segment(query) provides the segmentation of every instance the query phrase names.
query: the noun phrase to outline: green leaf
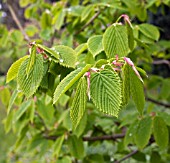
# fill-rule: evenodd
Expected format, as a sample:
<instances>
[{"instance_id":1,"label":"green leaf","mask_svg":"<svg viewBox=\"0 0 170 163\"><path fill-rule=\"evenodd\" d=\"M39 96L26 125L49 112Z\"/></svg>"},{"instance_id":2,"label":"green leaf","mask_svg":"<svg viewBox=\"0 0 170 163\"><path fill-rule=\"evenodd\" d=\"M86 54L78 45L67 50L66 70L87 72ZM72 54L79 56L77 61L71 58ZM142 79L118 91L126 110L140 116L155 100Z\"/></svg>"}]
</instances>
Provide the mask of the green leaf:
<instances>
[{"instance_id":1,"label":"green leaf","mask_svg":"<svg viewBox=\"0 0 170 163\"><path fill-rule=\"evenodd\" d=\"M83 142L81 138L77 138L76 136L70 136L68 140L68 144L70 151L71 155L77 158L78 159L82 159L84 156L84 147Z\"/></svg>"},{"instance_id":2,"label":"green leaf","mask_svg":"<svg viewBox=\"0 0 170 163\"><path fill-rule=\"evenodd\" d=\"M158 40L160 36L160 34L158 28L150 24L144 24L146 23L139 25L139 30L146 36L151 39L158 41Z\"/></svg>"},{"instance_id":3,"label":"green leaf","mask_svg":"<svg viewBox=\"0 0 170 163\"><path fill-rule=\"evenodd\" d=\"M24 61L28 58L28 54L27 56L25 56L21 58L12 64L7 73L6 83L7 83L16 78L18 73L19 68L23 61Z\"/></svg>"},{"instance_id":4,"label":"green leaf","mask_svg":"<svg viewBox=\"0 0 170 163\"><path fill-rule=\"evenodd\" d=\"M12 95L10 99L7 111L7 114L9 114L11 110L12 106L15 101L15 100L17 97L19 92L16 90L15 90Z\"/></svg>"},{"instance_id":5,"label":"green leaf","mask_svg":"<svg viewBox=\"0 0 170 163\"><path fill-rule=\"evenodd\" d=\"M9 88L5 87L1 90L0 88L0 99L3 105L8 106L9 101L11 94L9 90Z\"/></svg>"},{"instance_id":6,"label":"green leaf","mask_svg":"<svg viewBox=\"0 0 170 163\"><path fill-rule=\"evenodd\" d=\"M29 62L26 69L26 74L28 75L31 70L32 69L36 59L36 47L33 45L31 48L31 53L29 58Z\"/></svg>"},{"instance_id":7,"label":"green leaf","mask_svg":"<svg viewBox=\"0 0 170 163\"><path fill-rule=\"evenodd\" d=\"M16 112L14 116L14 122L15 122L25 113L27 109L31 106L32 102L33 101L30 100L23 102L19 108Z\"/></svg>"},{"instance_id":8,"label":"green leaf","mask_svg":"<svg viewBox=\"0 0 170 163\"><path fill-rule=\"evenodd\" d=\"M55 90L53 100L53 104L55 104L58 100L72 85L83 75L84 75L84 73L88 71L91 66L92 65L87 64L84 68L79 68L73 71L64 78L59 84Z\"/></svg>"},{"instance_id":9,"label":"green leaf","mask_svg":"<svg viewBox=\"0 0 170 163\"><path fill-rule=\"evenodd\" d=\"M93 54L94 57L102 51L103 51L103 47L102 42L103 36L101 35L96 35L94 36L93 36L89 38L87 43L89 51Z\"/></svg>"},{"instance_id":10,"label":"green leaf","mask_svg":"<svg viewBox=\"0 0 170 163\"><path fill-rule=\"evenodd\" d=\"M130 71L130 66L126 63L125 63L122 70L123 83L122 92L122 104L123 106L127 105L130 97L130 75L129 77Z\"/></svg>"},{"instance_id":11,"label":"green leaf","mask_svg":"<svg viewBox=\"0 0 170 163\"><path fill-rule=\"evenodd\" d=\"M64 66L69 67L73 67L73 68L75 67L76 59L76 53L72 48L62 45L57 45L59 46L55 46L51 49L53 50L60 56L59 59L59 63Z\"/></svg>"},{"instance_id":12,"label":"green leaf","mask_svg":"<svg viewBox=\"0 0 170 163\"><path fill-rule=\"evenodd\" d=\"M81 21L83 21L88 18L88 17L91 13L94 8L94 6L93 5L89 5L85 7L82 12L81 17Z\"/></svg>"},{"instance_id":13,"label":"green leaf","mask_svg":"<svg viewBox=\"0 0 170 163\"><path fill-rule=\"evenodd\" d=\"M170 91L166 91L169 89L170 83L170 79L165 79L162 81L162 85L161 90L159 96L161 99L167 99L170 95Z\"/></svg>"},{"instance_id":14,"label":"green leaf","mask_svg":"<svg viewBox=\"0 0 170 163\"><path fill-rule=\"evenodd\" d=\"M130 125L130 126L127 130L124 140L124 145L127 146L128 144L132 144L134 140L135 134L138 126L136 120L134 123Z\"/></svg>"},{"instance_id":15,"label":"green leaf","mask_svg":"<svg viewBox=\"0 0 170 163\"><path fill-rule=\"evenodd\" d=\"M166 125L170 126L170 114L166 112L158 112L158 115L163 119L166 124Z\"/></svg>"},{"instance_id":16,"label":"green leaf","mask_svg":"<svg viewBox=\"0 0 170 163\"><path fill-rule=\"evenodd\" d=\"M135 136L135 142L137 146L141 149L143 149L148 143L151 136L152 128L152 121L151 117L146 117L139 121Z\"/></svg>"},{"instance_id":17,"label":"green leaf","mask_svg":"<svg viewBox=\"0 0 170 163\"><path fill-rule=\"evenodd\" d=\"M40 84L44 74L43 59L42 55L37 55L36 58L36 60L34 64L32 69L28 75L27 76L26 70L27 66L29 63L29 58L24 61L20 67L18 73L18 81L19 89L21 89L26 96L29 97L33 95L36 91Z\"/></svg>"},{"instance_id":18,"label":"green leaf","mask_svg":"<svg viewBox=\"0 0 170 163\"><path fill-rule=\"evenodd\" d=\"M128 22L126 23L128 38L128 44L131 51L134 49L134 40L133 29L132 24L131 26Z\"/></svg>"},{"instance_id":19,"label":"green leaf","mask_svg":"<svg viewBox=\"0 0 170 163\"><path fill-rule=\"evenodd\" d=\"M61 148L64 141L65 135L62 136L58 138L57 139L53 146L54 150L53 148L53 156L56 156L58 159L60 152Z\"/></svg>"},{"instance_id":20,"label":"green leaf","mask_svg":"<svg viewBox=\"0 0 170 163\"><path fill-rule=\"evenodd\" d=\"M87 43L82 43L84 44L80 44L77 48L76 46L75 52L76 50L76 54L78 57L81 53L82 55L82 51L83 53L87 48Z\"/></svg>"},{"instance_id":21,"label":"green leaf","mask_svg":"<svg viewBox=\"0 0 170 163\"><path fill-rule=\"evenodd\" d=\"M116 72L108 70L103 70L98 73L94 73L91 75L90 86L90 91L92 100L96 107L101 111L107 114L112 115L117 117L119 112L122 101L121 90L121 82L120 78Z\"/></svg>"},{"instance_id":22,"label":"green leaf","mask_svg":"<svg viewBox=\"0 0 170 163\"><path fill-rule=\"evenodd\" d=\"M169 140L169 136L168 129L164 121L161 117L157 116L156 116L153 121L153 132L155 140L158 146L162 149L166 148L168 146Z\"/></svg>"},{"instance_id":23,"label":"green leaf","mask_svg":"<svg viewBox=\"0 0 170 163\"><path fill-rule=\"evenodd\" d=\"M130 72L129 70L130 82L130 92L137 108L138 111L142 116L143 112L143 111L145 103L145 99L143 87L143 84L133 70L131 66L128 65L126 65L130 67L129 68Z\"/></svg>"},{"instance_id":24,"label":"green leaf","mask_svg":"<svg viewBox=\"0 0 170 163\"><path fill-rule=\"evenodd\" d=\"M75 135L79 138L83 133L86 128L87 120L87 113L85 112L80 122L74 132L74 136Z\"/></svg>"},{"instance_id":25,"label":"green leaf","mask_svg":"<svg viewBox=\"0 0 170 163\"><path fill-rule=\"evenodd\" d=\"M55 22L56 20L55 25L55 28L58 30L60 30L64 22L65 14L66 16L66 11L63 9L62 9L59 14L57 18L58 19L54 18L56 19ZM53 22L54 24L54 19Z\"/></svg>"},{"instance_id":26,"label":"green leaf","mask_svg":"<svg viewBox=\"0 0 170 163\"><path fill-rule=\"evenodd\" d=\"M84 114L86 105L87 97L87 82L85 77L82 77L79 81L77 88L76 93L73 100L72 106L70 111L70 115L72 122L73 126L73 130L75 130L79 124Z\"/></svg>"},{"instance_id":27,"label":"green leaf","mask_svg":"<svg viewBox=\"0 0 170 163\"><path fill-rule=\"evenodd\" d=\"M128 41L127 30L124 26L117 23L111 25L105 32L103 36L103 46L105 51L108 58L112 58L116 56L114 55L118 55L119 57L126 56L129 52Z\"/></svg>"},{"instance_id":28,"label":"green leaf","mask_svg":"<svg viewBox=\"0 0 170 163\"><path fill-rule=\"evenodd\" d=\"M46 53L48 57L52 58L54 61L58 61L59 59L59 54L58 54L53 50L43 45L35 43L37 44L34 45L41 49Z\"/></svg>"}]
</instances>

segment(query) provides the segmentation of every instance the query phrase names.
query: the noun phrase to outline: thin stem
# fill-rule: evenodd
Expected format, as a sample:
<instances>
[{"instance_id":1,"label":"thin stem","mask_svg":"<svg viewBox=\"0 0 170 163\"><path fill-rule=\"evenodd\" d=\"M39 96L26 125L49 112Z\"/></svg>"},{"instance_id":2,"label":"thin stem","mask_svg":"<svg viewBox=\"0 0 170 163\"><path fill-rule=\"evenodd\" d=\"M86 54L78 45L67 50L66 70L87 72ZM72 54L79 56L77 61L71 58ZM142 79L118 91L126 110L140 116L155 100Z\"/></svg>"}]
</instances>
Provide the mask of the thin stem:
<instances>
[{"instance_id":1,"label":"thin stem","mask_svg":"<svg viewBox=\"0 0 170 163\"><path fill-rule=\"evenodd\" d=\"M16 15L14 10L10 4L8 4L8 7L11 14L15 22L19 29L22 33L24 37L25 40L29 42L30 42L30 39L24 30L24 29L21 24L17 16L18 15Z\"/></svg>"},{"instance_id":2,"label":"thin stem","mask_svg":"<svg viewBox=\"0 0 170 163\"><path fill-rule=\"evenodd\" d=\"M121 159L117 161L115 161L115 163L119 163L129 158L138 152L138 150L135 150L133 151Z\"/></svg>"},{"instance_id":3,"label":"thin stem","mask_svg":"<svg viewBox=\"0 0 170 163\"><path fill-rule=\"evenodd\" d=\"M163 106L167 108L170 108L170 104L169 103L165 103L155 100L151 98L147 97L146 100L161 106Z\"/></svg>"}]
</instances>

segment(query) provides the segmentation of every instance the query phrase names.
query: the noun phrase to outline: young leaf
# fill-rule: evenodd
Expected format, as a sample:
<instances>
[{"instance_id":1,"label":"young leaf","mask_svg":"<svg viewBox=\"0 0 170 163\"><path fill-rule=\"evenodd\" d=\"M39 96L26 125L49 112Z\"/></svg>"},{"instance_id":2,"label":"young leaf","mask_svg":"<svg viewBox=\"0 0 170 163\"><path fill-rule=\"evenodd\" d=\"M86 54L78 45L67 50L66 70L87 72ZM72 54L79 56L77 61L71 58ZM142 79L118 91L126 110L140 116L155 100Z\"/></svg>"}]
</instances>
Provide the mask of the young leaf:
<instances>
[{"instance_id":1,"label":"young leaf","mask_svg":"<svg viewBox=\"0 0 170 163\"><path fill-rule=\"evenodd\" d=\"M142 115L145 103L145 99L143 87L143 83L141 81L135 73L133 69L128 64L129 68L130 82L130 92L137 108L138 112Z\"/></svg>"},{"instance_id":2,"label":"young leaf","mask_svg":"<svg viewBox=\"0 0 170 163\"><path fill-rule=\"evenodd\" d=\"M135 136L135 142L137 146L141 149L145 147L148 143L151 135L152 127L152 121L151 117L147 117L139 121Z\"/></svg>"},{"instance_id":3,"label":"young leaf","mask_svg":"<svg viewBox=\"0 0 170 163\"><path fill-rule=\"evenodd\" d=\"M84 21L87 17L88 19L88 17L94 8L94 6L93 5L89 5L85 7L82 12L81 17L81 21Z\"/></svg>"},{"instance_id":4,"label":"young leaf","mask_svg":"<svg viewBox=\"0 0 170 163\"><path fill-rule=\"evenodd\" d=\"M62 45L57 45L59 46L55 46L51 49L53 50L60 56L59 61L60 64L67 67L73 67L73 68L75 67L76 59L76 53L72 48Z\"/></svg>"},{"instance_id":5,"label":"young leaf","mask_svg":"<svg viewBox=\"0 0 170 163\"><path fill-rule=\"evenodd\" d=\"M124 141L124 145L126 146L131 143L132 144L134 140L135 134L138 126L136 121L132 124L131 125L128 129L126 133Z\"/></svg>"},{"instance_id":6,"label":"young leaf","mask_svg":"<svg viewBox=\"0 0 170 163\"><path fill-rule=\"evenodd\" d=\"M62 136L58 138L57 139L55 143L54 142L53 156L56 156L58 159L60 152L61 148L64 141L65 135Z\"/></svg>"},{"instance_id":7,"label":"young leaf","mask_svg":"<svg viewBox=\"0 0 170 163\"><path fill-rule=\"evenodd\" d=\"M87 43L89 51L93 54L94 57L102 51L103 51L103 47L102 42L103 36L101 35L96 35L94 36L93 36L89 38Z\"/></svg>"},{"instance_id":8,"label":"young leaf","mask_svg":"<svg viewBox=\"0 0 170 163\"><path fill-rule=\"evenodd\" d=\"M70 136L68 140L68 144L70 151L71 155L79 159L82 159L84 156L84 147L83 142L81 138L77 138L76 136L71 136L71 138Z\"/></svg>"},{"instance_id":9,"label":"young leaf","mask_svg":"<svg viewBox=\"0 0 170 163\"><path fill-rule=\"evenodd\" d=\"M79 81L76 92L75 96L73 100L72 106L70 111L70 115L72 122L73 126L73 130L75 130L79 124L84 114L86 105L87 97L87 82L85 77L82 77Z\"/></svg>"},{"instance_id":10,"label":"young leaf","mask_svg":"<svg viewBox=\"0 0 170 163\"><path fill-rule=\"evenodd\" d=\"M76 55L78 56L87 49L87 43L82 43L84 44L80 44L77 48L76 46L75 52L76 50Z\"/></svg>"},{"instance_id":11,"label":"young leaf","mask_svg":"<svg viewBox=\"0 0 170 163\"><path fill-rule=\"evenodd\" d=\"M10 111L14 102L15 102L15 98L16 99L18 95L18 91L16 90L15 90L12 95L10 99L7 111L7 113L8 115Z\"/></svg>"},{"instance_id":12,"label":"young leaf","mask_svg":"<svg viewBox=\"0 0 170 163\"><path fill-rule=\"evenodd\" d=\"M130 75L129 77L130 71L130 66L129 65L125 63L122 70L123 82L123 83L122 87L123 85L122 90L122 106L123 106L127 105L130 97Z\"/></svg>"},{"instance_id":13,"label":"young leaf","mask_svg":"<svg viewBox=\"0 0 170 163\"><path fill-rule=\"evenodd\" d=\"M169 134L168 129L164 121L161 117L156 116L153 121L153 132L155 140L158 146L162 149L166 148L168 146L169 140Z\"/></svg>"},{"instance_id":14,"label":"young leaf","mask_svg":"<svg viewBox=\"0 0 170 163\"><path fill-rule=\"evenodd\" d=\"M15 122L24 114L27 109L31 106L32 102L33 101L29 100L24 102L23 102L15 114L14 118L14 122Z\"/></svg>"},{"instance_id":15,"label":"young leaf","mask_svg":"<svg viewBox=\"0 0 170 163\"><path fill-rule=\"evenodd\" d=\"M33 45L31 48L31 53L29 58L29 62L26 69L26 74L28 75L31 70L32 69L35 62L36 56L36 47Z\"/></svg>"},{"instance_id":16,"label":"young leaf","mask_svg":"<svg viewBox=\"0 0 170 163\"><path fill-rule=\"evenodd\" d=\"M126 23L128 38L128 43L130 50L133 50L134 48L134 40L133 29L132 24L131 26L128 22Z\"/></svg>"},{"instance_id":17,"label":"young leaf","mask_svg":"<svg viewBox=\"0 0 170 163\"><path fill-rule=\"evenodd\" d=\"M90 91L92 100L96 107L101 111L107 114L112 115L117 117L119 112L122 101L121 91L121 81L117 73L113 71L107 70L103 70L98 73L94 73L91 75L90 86Z\"/></svg>"},{"instance_id":18,"label":"young leaf","mask_svg":"<svg viewBox=\"0 0 170 163\"><path fill-rule=\"evenodd\" d=\"M139 29L143 34L149 38L157 41L159 39L160 35L159 30L154 26L150 24L142 23L144 24L139 25Z\"/></svg>"},{"instance_id":19,"label":"young leaf","mask_svg":"<svg viewBox=\"0 0 170 163\"><path fill-rule=\"evenodd\" d=\"M105 51L108 58L112 58L116 56L114 55L118 55L120 57L125 56L127 55L129 51L128 42L127 29L123 25L116 23L112 25L105 31L105 32L103 36L103 46Z\"/></svg>"},{"instance_id":20,"label":"young leaf","mask_svg":"<svg viewBox=\"0 0 170 163\"><path fill-rule=\"evenodd\" d=\"M23 61L24 61L28 58L28 54L27 56L25 56L21 58L12 64L7 73L6 83L7 83L16 78L18 73L19 68Z\"/></svg>"},{"instance_id":21,"label":"young leaf","mask_svg":"<svg viewBox=\"0 0 170 163\"><path fill-rule=\"evenodd\" d=\"M58 61L59 59L59 54L58 54L53 50L43 45L39 44L36 43L35 46L36 46L44 51L48 56L49 57L53 59L54 61Z\"/></svg>"},{"instance_id":22,"label":"young leaf","mask_svg":"<svg viewBox=\"0 0 170 163\"><path fill-rule=\"evenodd\" d=\"M64 18L65 18L66 12L64 9L61 10L58 16L57 19L55 18L56 19L56 22L55 22L55 27L57 30L60 30L64 22ZM55 21L53 20L53 21ZM54 22L53 23L54 23Z\"/></svg>"},{"instance_id":23,"label":"young leaf","mask_svg":"<svg viewBox=\"0 0 170 163\"><path fill-rule=\"evenodd\" d=\"M26 59L22 64L19 69L18 74L18 81L19 89L21 89L26 96L29 97L33 95L36 91L40 84L43 77L44 72L43 74L44 69L43 64L43 59L42 55L37 55L36 58L36 60L34 64L32 69L28 75L27 76L26 69L29 62L29 59Z\"/></svg>"},{"instance_id":24,"label":"young leaf","mask_svg":"<svg viewBox=\"0 0 170 163\"><path fill-rule=\"evenodd\" d=\"M83 68L79 68L73 71L64 78L59 84L55 90L53 100L53 104L55 104L61 96L62 95L78 80L83 74L84 76L84 73L88 71L91 66L92 65L88 64Z\"/></svg>"}]
</instances>

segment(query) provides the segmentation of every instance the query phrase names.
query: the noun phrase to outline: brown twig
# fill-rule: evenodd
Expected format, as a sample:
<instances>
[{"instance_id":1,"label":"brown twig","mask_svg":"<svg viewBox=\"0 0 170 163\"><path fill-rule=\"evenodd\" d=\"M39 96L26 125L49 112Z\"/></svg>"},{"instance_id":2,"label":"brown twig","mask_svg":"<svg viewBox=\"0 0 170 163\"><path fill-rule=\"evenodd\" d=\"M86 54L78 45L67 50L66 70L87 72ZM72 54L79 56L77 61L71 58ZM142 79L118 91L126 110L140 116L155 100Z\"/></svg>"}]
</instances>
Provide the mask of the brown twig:
<instances>
[{"instance_id":1,"label":"brown twig","mask_svg":"<svg viewBox=\"0 0 170 163\"><path fill-rule=\"evenodd\" d=\"M151 98L147 97L146 100L161 106L163 106L167 108L170 108L170 104L169 103L165 103L155 100Z\"/></svg>"},{"instance_id":2,"label":"brown twig","mask_svg":"<svg viewBox=\"0 0 170 163\"><path fill-rule=\"evenodd\" d=\"M29 42L30 42L30 39L24 30L24 29L21 24L16 14L15 13L15 12L11 5L8 3L8 7L13 19L14 19L14 20L20 31L21 31L23 35L25 40Z\"/></svg>"},{"instance_id":3,"label":"brown twig","mask_svg":"<svg viewBox=\"0 0 170 163\"><path fill-rule=\"evenodd\" d=\"M95 141L110 140L114 140L124 138L125 134L123 133L120 134L108 135L107 135L92 137L84 137L82 138L84 142L85 141ZM58 137L59 136L52 135L50 136L45 136L46 139L52 140L56 140Z\"/></svg>"},{"instance_id":4,"label":"brown twig","mask_svg":"<svg viewBox=\"0 0 170 163\"><path fill-rule=\"evenodd\" d=\"M123 133L120 134L108 135L107 135L92 137L83 137L83 141L93 141L106 140L114 140L124 138L125 134Z\"/></svg>"},{"instance_id":5,"label":"brown twig","mask_svg":"<svg viewBox=\"0 0 170 163\"><path fill-rule=\"evenodd\" d=\"M124 157L121 159L117 161L115 161L115 163L119 163L129 158L138 152L138 150L136 150L132 151L132 152L128 154Z\"/></svg>"},{"instance_id":6,"label":"brown twig","mask_svg":"<svg viewBox=\"0 0 170 163\"><path fill-rule=\"evenodd\" d=\"M82 31L88 26L100 15L101 11L102 10L99 10L86 24L78 31L74 34L76 35L78 34Z\"/></svg>"}]
</instances>

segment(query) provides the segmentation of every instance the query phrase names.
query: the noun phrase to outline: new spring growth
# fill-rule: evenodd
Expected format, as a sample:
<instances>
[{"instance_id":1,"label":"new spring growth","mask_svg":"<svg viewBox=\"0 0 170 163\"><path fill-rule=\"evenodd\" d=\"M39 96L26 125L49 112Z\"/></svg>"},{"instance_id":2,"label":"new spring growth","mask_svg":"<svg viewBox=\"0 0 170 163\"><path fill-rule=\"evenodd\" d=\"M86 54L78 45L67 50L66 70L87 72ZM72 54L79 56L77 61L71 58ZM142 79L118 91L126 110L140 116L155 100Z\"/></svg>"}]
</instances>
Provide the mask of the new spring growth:
<instances>
[{"instance_id":1,"label":"new spring growth","mask_svg":"<svg viewBox=\"0 0 170 163\"><path fill-rule=\"evenodd\" d=\"M117 54L116 56L116 60L115 60L111 63L116 66L116 68L112 68L116 71L121 71L120 68L121 66L122 68L123 63L122 63L118 61L119 59Z\"/></svg>"},{"instance_id":2,"label":"new spring growth","mask_svg":"<svg viewBox=\"0 0 170 163\"><path fill-rule=\"evenodd\" d=\"M87 87L87 92L88 97L89 101L91 97L90 96L90 72L86 72L85 75L87 78L87 82L88 86Z\"/></svg>"},{"instance_id":3,"label":"new spring growth","mask_svg":"<svg viewBox=\"0 0 170 163\"><path fill-rule=\"evenodd\" d=\"M130 58L124 57L125 62L131 66L135 73L142 82L143 84L143 81L141 77L134 64L131 60Z\"/></svg>"}]
</instances>

